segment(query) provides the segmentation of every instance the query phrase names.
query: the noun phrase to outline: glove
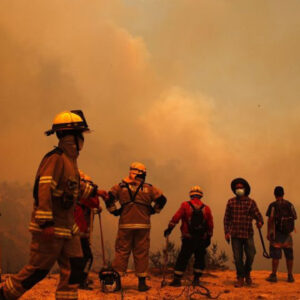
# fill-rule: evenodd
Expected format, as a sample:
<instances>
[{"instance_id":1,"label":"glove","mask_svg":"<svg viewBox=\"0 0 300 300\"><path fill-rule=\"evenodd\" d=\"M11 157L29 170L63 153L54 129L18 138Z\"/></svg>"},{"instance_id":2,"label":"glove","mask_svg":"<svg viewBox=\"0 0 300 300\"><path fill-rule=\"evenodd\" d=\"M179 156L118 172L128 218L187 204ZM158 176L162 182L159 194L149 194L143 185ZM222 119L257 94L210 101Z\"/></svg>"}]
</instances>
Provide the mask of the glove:
<instances>
[{"instance_id":1,"label":"glove","mask_svg":"<svg viewBox=\"0 0 300 300\"><path fill-rule=\"evenodd\" d=\"M42 231L42 238L46 240L52 239L54 236L54 227L52 226L51 226L44 228Z\"/></svg>"},{"instance_id":2,"label":"glove","mask_svg":"<svg viewBox=\"0 0 300 300\"><path fill-rule=\"evenodd\" d=\"M111 213L115 216L120 216L122 212L122 208L120 208L116 210Z\"/></svg>"},{"instance_id":3,"label":"glove","mask_svg":"<svg viewBox=\"0 0 300 300\"><path fill-rule=\"evenodd\" d=\"M211 244L211 236L208 235L204 242L205 249L206 248L210 246L209 245Z\"/></svg>"},{"instance_id":4,"label":"glove","mask_svg":"<svg viewBox=\"0 0 300 300\"><path fill-rule=\"evenodd\" d=\"M166 237L170 235L173 229L172 227L168 227L164 232L164 237Z\"/></svg>"},{"instance_id":5,"label":"glove","mask_svg":"<svg viewBox=\"0 0 300 300\"><path fill-rule=\"evenodd\" d=\"M257 228L261 228L263 225L263 223L259 222L256 223Z\"/></svg>"},{"instance_id":6,"label":"glove","mask_svg":"<svg viewBox=\"0 0 300 300\"><path fill-rule=\"evenodd\" d=\"M150 208L150 215L152 215L156 213L154 208L153 207L153 206L148 207Z\"/></svg>"},{"instance_id":7,"label":"glove","mask_svg":"<svg viewBox=\"0 0 300 300\"><path fill-rule=\"evenodd\" d=\"M98 189L97 192L98 197L99 195L105 202L108 198L108 193L104 190L102 190Z\"/></svg>"}]
</instances>

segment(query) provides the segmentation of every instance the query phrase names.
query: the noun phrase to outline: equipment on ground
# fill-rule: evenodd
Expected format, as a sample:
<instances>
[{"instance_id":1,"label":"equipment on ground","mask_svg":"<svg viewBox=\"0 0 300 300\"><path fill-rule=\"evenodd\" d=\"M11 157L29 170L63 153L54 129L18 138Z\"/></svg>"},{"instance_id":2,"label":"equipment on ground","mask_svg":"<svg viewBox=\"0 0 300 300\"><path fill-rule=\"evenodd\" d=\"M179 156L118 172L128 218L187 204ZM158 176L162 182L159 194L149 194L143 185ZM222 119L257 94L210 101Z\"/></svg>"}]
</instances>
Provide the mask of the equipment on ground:
<instances>
[{"instance_id":1,"label":"equipment on ground","mask_svg":"<svg viewBox=\"0 0 300 300\"><path fill-rule=\"evenodd\" d=\"M98 276L99 278L102 291L105 293L115 292L121 290L121 279L119 273L111 267L108 266L106 261L105 254L104 243L103 232L102 228L101 215L99 211L98 217L99 219L100 237L102 252L102 254L103 268L99 271Z\"/></svg>"},{"instance_id":2,"label":"equipment on ground","mask_svg":"<svg viewBox=\"0 0 300 300\"><path fill-rule=\"evenodd\" d=\"M267 258L268 259L272 258L271 257L268 253L266 249L263 237L261 230L261 228L258 228L259 233L261 242L262 243L263 251L263 257Z\"/></svg>"}]
</instances>

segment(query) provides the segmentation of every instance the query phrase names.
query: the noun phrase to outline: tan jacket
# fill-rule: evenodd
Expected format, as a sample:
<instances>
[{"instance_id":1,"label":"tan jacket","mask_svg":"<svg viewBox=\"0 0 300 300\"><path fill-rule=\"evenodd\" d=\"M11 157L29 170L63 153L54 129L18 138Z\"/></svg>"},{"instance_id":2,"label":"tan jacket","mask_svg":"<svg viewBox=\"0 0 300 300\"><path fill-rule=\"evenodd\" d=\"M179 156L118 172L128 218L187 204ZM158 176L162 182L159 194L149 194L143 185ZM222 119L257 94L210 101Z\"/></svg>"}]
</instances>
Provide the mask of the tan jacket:
<instances>
[{"instance_id":1,"label":"tan jacket","mask_svg":"<svg viewBox=\"0 0 300 300\"><path fill-rule=\"evenodd\" d=\"M74 205L78 199L81 191L84 197L88 197L93 191L90 187L80 184L80 178L77 163L77 152L73 150L76 148L73 136L67 136L60 140L59 147L45 155L38 169L36 176L34 190L34 207L29 228L30 232L41 232L45 226L54 226L54 232L56 237L65 238L70 238L79 231L74 219Z\"/></svg>"},{"instance_id":2,"label":"tan jacket","mask_svg":"<svg viewBox=\"0 0 300 300\"><path fill-rule=\"evenodd\" d=\"M132 195L134 195L140 183L139 181L132 181L127 178L125 178L121 183L114 185L111 189L109 193L110 200L106 204L108 210L113 214L117 209L116 202L118 201L121 206L121 213L119 221L119 228L124 229L146 229L151 227L150 222L150 215L154 213L154 212L159 213L163 207L165 203L162 205L157 203L157 199L163 196L161 191L152 185L144 182L136 195L134 202L132 202L127 186L128 186L130 190ZM154 208L152 205L154 202Z\"/></svg>"}]
</instances>

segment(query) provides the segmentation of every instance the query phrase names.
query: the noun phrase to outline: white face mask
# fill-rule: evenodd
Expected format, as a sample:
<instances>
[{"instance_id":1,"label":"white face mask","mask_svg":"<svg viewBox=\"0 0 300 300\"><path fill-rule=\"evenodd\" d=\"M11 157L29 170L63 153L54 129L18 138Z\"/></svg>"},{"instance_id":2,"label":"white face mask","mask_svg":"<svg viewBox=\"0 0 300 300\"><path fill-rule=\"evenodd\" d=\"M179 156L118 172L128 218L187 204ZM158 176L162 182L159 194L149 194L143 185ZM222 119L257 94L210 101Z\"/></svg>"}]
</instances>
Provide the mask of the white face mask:
<instances>
[{"instance_id":1,"label":"white face mask","mask_svg":"<svg viewBox=\"0 0 300 300\"><path fill-rule=\"evenodd\" d=\"M245 195L245 190L241 188L239 188L235 190L235 194L240 197Z\"/></svg>"}]
</instances>

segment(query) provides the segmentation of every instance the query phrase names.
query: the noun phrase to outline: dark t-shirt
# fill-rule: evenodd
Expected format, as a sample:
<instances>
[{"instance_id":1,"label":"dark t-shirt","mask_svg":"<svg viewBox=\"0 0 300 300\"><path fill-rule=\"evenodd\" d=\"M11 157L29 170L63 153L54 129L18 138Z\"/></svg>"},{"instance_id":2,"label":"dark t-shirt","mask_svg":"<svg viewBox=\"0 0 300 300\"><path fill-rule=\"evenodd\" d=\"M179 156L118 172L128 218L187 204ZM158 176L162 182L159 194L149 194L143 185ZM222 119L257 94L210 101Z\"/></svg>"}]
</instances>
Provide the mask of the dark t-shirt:
<instances>
[{"instance_id":1,"label":"dark t-shirt","mask_svg":"<svg viewBox=\"0 0 300 300\"><path fill-rule=\"evenodd\" d=\"M275 233L275 239L271 241L271 245L277 248L291 248L293 245L292 237L291 234L284 234L274 228L276 228L274 223L273 222L274 226L272 230L270 231ZM294 219L297 219L297 217L295 209L293 205L293 204L286 200L278 200L280 201L275 201L270 204L267 210L266 215L268 218L273 217L276 224L276 219L275 206L280 205L280 204L284 205L288 204L291 205L291 209Z\"/></svg>"},{"instance_id":2,"label":"dark t-shirt","mask_svg":"<svg viewBox=\"0 0 300 300\"><path fill-rule=\"evenodd\" d=\"M297 215L294 207L292 203L287 200L283 200L285 199L281 200L280 200L272 202L269 206L267 210L266 215L268 217L276 217L275 212L275 206L280 205L286 205L287 203L292 206L291 207L292 213L295 220L297 219Z\"/></svg>"}]
</instances>

